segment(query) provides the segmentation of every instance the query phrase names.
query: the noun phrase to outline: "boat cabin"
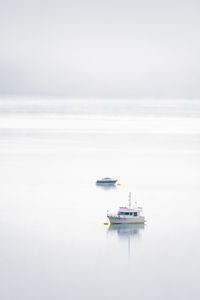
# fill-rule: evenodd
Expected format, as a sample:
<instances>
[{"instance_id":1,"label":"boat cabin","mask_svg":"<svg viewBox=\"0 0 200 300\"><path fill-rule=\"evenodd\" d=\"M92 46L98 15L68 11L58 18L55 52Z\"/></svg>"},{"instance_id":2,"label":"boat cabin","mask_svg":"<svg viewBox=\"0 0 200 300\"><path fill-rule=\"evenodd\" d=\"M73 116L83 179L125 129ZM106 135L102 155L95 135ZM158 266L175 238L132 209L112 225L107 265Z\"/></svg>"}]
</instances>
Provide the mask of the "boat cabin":
<instances>
[{"instance_id":1,"label":"boat cabin","mask_svg":"<svg viewBox=\"0 0 200 300\"><path fill-rule=\"evenodd\" d=\"M136 217L140 215L141 210L142 209L138 207L136 208L120 207L117 214L119 216L136 216Z\"/></svg>"},{"instance_id":2,"label":"boat cabin","mask_svg":"<svg viewBox=\"0 0 200 300\"><path fill-rule=\"evenodd\" d=\"M118 216L125 215L136 216L139 214L136 212L124 212L118 211Z\"/></svg>"}]
</instances>

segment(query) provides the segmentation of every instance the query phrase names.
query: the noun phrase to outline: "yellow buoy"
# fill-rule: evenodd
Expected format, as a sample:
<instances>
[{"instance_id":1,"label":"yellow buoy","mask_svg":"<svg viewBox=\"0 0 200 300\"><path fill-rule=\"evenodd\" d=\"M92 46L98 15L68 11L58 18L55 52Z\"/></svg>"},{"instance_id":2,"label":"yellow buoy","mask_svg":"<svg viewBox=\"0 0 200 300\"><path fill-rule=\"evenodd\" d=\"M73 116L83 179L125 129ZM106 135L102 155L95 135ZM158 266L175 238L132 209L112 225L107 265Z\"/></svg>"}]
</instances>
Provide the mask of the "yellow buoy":
<instances>
[{"instance_id":1,"label":"yellow buoy","mask_svg":"<svg viewBox=\"0 0 200 300\"><path fill-rule=\"evenodd\" d=\"M122 185L118 183L117 185L119 186Z\"/></svg>"},{"instance_id":2,"label":"yellow buoy","mask_svg":"<svg viewBox=\"0 0 200 300\"><path fill-rule=\"evenodd\" d=\"M108 225L110 223L105 222L104 225Z\"/></svg>"}]
</instances>

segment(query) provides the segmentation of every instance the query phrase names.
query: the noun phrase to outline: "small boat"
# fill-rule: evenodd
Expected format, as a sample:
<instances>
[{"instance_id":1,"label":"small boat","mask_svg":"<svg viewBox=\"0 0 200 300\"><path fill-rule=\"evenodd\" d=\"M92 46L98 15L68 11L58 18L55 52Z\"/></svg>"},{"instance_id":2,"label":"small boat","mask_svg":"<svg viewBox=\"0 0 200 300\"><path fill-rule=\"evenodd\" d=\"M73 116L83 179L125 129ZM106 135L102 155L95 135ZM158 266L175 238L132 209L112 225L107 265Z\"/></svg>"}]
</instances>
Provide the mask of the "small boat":
<instances>
[{"instance_id":1,"label":"small boat","mask_svg":"<svg viewBox=\"0 0 200 300\"><path fill-rule=\"evenodd\" d=\"M96 184L99 185L115 185L117 181L116 179L112 179L107 177L106 178L102 178L102 179L96 181Z\"/></svg>"},{"instance_id":2,"label":"small boat","mask_svg":"<svg viewBox=\"0 0 200 300\"><path fill-rule=\"evenodd\" d=\"M144 216L141 215L142 209L142 208L137 206L137 202L135 202L135 205L132 209L131 206L131 193L129 193L129 207L120 207L117 214L109 214L108 212L107 216L111 224L143 224L145 223L145 219Z\"/></svg>"}]
</instances>

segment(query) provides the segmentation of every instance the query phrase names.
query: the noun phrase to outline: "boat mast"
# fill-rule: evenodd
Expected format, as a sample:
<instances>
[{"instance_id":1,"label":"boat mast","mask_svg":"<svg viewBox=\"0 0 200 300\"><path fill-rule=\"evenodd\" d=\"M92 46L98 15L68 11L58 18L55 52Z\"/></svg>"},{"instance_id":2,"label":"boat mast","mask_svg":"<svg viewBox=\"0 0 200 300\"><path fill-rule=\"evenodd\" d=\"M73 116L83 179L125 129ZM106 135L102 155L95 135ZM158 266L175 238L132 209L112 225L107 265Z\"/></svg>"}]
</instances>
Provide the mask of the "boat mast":
<instances>
[{"instance_id":1,"label":"boat mast","mask_svg":"<svg viewBox=\"0 0 200 300\"><path fill-rule=\"evenodd\" d=\"M131 192L129 192L129 209L131 209Z\"/></svg>"}]
</instances>

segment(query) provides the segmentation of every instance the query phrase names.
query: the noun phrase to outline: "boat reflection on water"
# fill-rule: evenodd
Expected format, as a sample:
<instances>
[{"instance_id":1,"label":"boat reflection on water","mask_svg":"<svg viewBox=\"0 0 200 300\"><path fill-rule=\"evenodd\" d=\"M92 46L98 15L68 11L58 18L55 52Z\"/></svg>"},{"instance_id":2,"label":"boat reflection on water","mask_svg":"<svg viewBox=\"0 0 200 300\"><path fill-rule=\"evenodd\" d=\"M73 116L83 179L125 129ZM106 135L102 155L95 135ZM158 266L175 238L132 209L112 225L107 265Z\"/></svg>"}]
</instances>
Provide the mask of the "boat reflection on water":
<instances>
[{"instance_id":1,"label":"boat reflection on water","mask_svg":"<svg viewBox=\"0 0 200 300\"><path fill-rule=\"evenodd\" d=\"M130 242L134 240L140 238L141 234L145 227L145 224L110 224L110 225L107 230L107 233L110 235L115 236L117 235L121 241L123 240L128 242L128 254L130 258L131 249L131 245L133 247L134 242Z\"/></svg>"},{"instance_id":2,"label":"boat reflection on water","mask_svg":"<svg viewBox=\"0 0 200 300\"><path fill-rule=\"evenodd\" d=\"M118 188L115 186L117 185L112 184L114 185L105 185L101 184L103 185L97 184L96 185L97 187L105 190L110 190Z\"/></svg>"},{"instance_id":3,"label":"boat reflection on water","mask_svg":"<svg viewBox=\"0 0 200 300\"><path fill-rule=\"evenodd\" d=\"M143 224L111 224L108 229L108 233L110 234L114 234L116 233L119 237L121 239L126 239L130 237L134 237L133 238L140 235L142 230L144 230L145 225Z\"/></svg>"}]
</instances>

